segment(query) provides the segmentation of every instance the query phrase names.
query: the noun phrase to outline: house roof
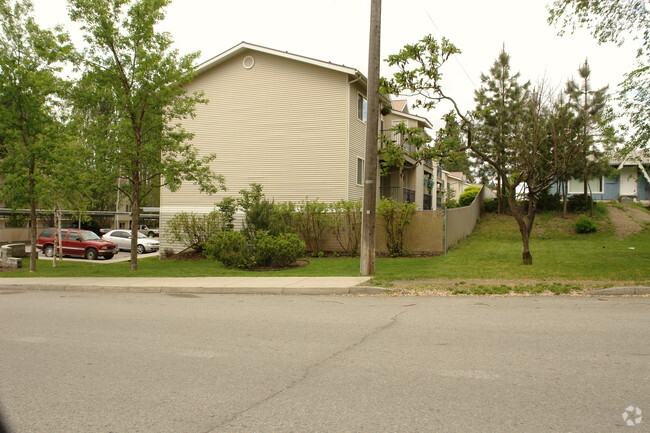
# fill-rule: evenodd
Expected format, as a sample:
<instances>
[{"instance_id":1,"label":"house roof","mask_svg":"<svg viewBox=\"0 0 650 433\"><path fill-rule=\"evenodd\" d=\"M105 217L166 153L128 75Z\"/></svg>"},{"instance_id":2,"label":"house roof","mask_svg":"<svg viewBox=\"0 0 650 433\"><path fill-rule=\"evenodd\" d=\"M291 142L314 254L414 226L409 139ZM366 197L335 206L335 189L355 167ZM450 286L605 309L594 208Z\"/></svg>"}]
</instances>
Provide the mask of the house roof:
<instances>
[{"instance_id":1,"label":"house roof","mask_svg":"<svg viewBox=\"0 0 650 433\"><path fill-rule=\"evenodd\" d=\"M425 127L428 128L433 129L433 126L427 118L415 115L408 112L407 100L392 100L391 102L392 114L412 120L418 121L424 123Z\"/></svg>"},{"instance_id":2,"label":"house roof","mask_svg":"<svg viewBox=\"0 0 650 433\"><path fill-rule=\"evenodd\" d=\"M393 100L392 103L392 109L396 111L399 111L404 113L408 113L408 109L407 100Z\"/></svg>"},{"instance_id":3,"label":"house roof","mask_svg":"<svg viewBox=\"0 0 650 433\"><path fill-rule=\"evenodd\" d=\"M368 80L356 69L341 65L315 59L295 54L245 42L242 42L237 45L204 62L195 68L198 75L222 63L246 50L250 50L269 54L333 70L362 78L364 83Z\"/></svg>"},{"instance_id":4,"label":"house roof","mask_svg":"<svg viewBox=\"0 0 650 433\"><path fill-rule=\"evenodd\" d=\"M412 120L418 121L424 123L425 127L428 128L433 129L433 126L427 118L400 111L393 110L392 114Z\"/></svg>"},{"instance_id":5,"label":"house roof","mask_svg":"<svg viewBox=\"0 0 650 433\"><path fill-rule=\"evenodd\" d=\"M645 165L650 164L650 155L639 150L633 150L628 153L622 158L615 158L610 159L610 165L617 165L619 169L627 165L631 165L636 166L640 164L644 164Z\"/></svg>"}]
</instances>

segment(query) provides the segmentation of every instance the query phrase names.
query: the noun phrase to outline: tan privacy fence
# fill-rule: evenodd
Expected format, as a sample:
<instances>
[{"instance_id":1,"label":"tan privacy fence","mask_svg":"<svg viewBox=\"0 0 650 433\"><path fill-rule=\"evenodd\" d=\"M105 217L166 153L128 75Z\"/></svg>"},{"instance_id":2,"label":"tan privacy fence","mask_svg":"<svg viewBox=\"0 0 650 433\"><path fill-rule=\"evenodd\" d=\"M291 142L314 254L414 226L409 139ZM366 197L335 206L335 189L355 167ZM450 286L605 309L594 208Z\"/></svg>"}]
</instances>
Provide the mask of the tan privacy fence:
<instances>
[{"instance_id":1,"label":"tan privacy fence","mask_svg":"<svg viewBox=\"0 0 650 433\"><path fill-rule=\"evenodd\" d=\"M413 254L443 254L452 246L473 232L481 212L483 200L483 189L470 206L445 210L425 211L417 211L411 223L406 229L404 242L406 250ZM376 251L381 254L386 254L388 250L386 244L386 229L382 224L381 219L377 217L376 230ZM334 237L328 232L324 246L326 250L341 252L342 249Z\"/></svg>"},{"instance_id":2,"label":"tan privacy fence","mask_svg":"<svg viewBox=\"0 0 650 433\"><path fill-rule=\"evenodd\" d=\"M465 207L446 210L446 240L445 251L473 232L481 213L483 202L484 189L483 187L471 205Z\"/></svg>"},{"instance_id":3,"label":"tan privacy fence","mask_svg":"<svg viewBox=\"0 0 650 433\"><path fill-rule=\"evenodd\" d=\"M28 242L30 237L29 232L29 228L8 228L2 227L0 230L0 244L8 243L21 242Z\"/></svg>"}]
</instances>

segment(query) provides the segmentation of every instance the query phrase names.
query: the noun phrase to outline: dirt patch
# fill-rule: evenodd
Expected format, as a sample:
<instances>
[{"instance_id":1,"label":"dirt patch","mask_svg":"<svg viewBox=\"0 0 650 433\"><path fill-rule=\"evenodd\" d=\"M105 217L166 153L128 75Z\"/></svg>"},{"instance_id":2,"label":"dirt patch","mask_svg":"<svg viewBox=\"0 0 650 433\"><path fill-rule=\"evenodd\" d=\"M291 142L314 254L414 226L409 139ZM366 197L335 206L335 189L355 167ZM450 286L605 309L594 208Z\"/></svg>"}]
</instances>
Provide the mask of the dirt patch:
<instances>
[{"instance_id":1,"label":"dirt patch","mask_svg":"<svg viewBox=\"0 0 650 433\"><path fill-rule=\"evenodd\" d=\"M608 213L611 220L614 225L616 234L619 237L625 237L639 232L643 230L643 226L633 218L633 214L627 211L634 210L646 215L643 211L635 209L625 208L621 209L613 206L608 206Z\"/></svg>"},{"instance_id":2,"label":"dirt patch","mask_svg":"<svg viewBox=\"0 0 650 433\"><path fill-rule=\"evenodd\" d=\"M3 272L9 272L18 270L18 268L12 268L4 267L0 267L0 273Z\"/></svg>"},{"instance_id":3,"label":"dirt patch","mask_svg":"<svg viewBox=\"0 0 650 433\"><path fill-rule=\"evenodd\" d=\"M169 256L165 256L162 260L177 260L198 261L205 260L205 258L202 254L197 252L193 250L188 250Z\"/></svg>"}]
</instances>

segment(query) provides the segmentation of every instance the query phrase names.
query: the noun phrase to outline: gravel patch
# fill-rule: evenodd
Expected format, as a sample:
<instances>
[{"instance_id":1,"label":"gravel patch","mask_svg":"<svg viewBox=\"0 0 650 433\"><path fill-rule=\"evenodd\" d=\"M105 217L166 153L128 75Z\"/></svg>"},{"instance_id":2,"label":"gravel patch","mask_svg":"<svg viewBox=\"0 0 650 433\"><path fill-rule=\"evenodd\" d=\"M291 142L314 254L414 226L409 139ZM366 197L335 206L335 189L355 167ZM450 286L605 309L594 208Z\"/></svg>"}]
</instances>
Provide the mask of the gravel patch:
<instances>
[{"instance_id":1,"label":"gravel patch","mask_svg":"<svg viewBox=\"0 0 650 433\"><path fill-rule=\"evenodd\" d=\"M646 213L640 210L627 208L623 210L613 206L608 206L607 210L610 218L615 227L615 231L617 236L622 238L639 232L643 230L643 226L635 220L632 213L626 211L636 211L642 214L647 215Z\"/></svg>"}]
</instances>

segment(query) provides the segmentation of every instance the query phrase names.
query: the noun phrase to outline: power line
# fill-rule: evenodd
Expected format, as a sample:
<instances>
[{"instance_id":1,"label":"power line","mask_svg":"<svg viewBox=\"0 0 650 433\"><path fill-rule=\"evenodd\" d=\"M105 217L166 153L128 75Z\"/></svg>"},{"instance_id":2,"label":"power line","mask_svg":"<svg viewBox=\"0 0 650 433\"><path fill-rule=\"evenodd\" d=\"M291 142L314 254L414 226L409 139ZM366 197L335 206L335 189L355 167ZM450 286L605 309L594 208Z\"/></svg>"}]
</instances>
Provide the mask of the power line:
<instances>
[{"instance_id":1,"label":"power line","mask_svg":"<svg viewBox=\"0 0 650 433\"><path fill-rule=\"evenodd\" d=\"M478 87L466 70L458 58L458 56L453 56L454 60L456 61L458 65L475 88L477 88ZM426 8L424 8L426 14L431 22L438 33L440 35L442 35L442 33L431 16Z\"/></svg>"}]
</instances>

